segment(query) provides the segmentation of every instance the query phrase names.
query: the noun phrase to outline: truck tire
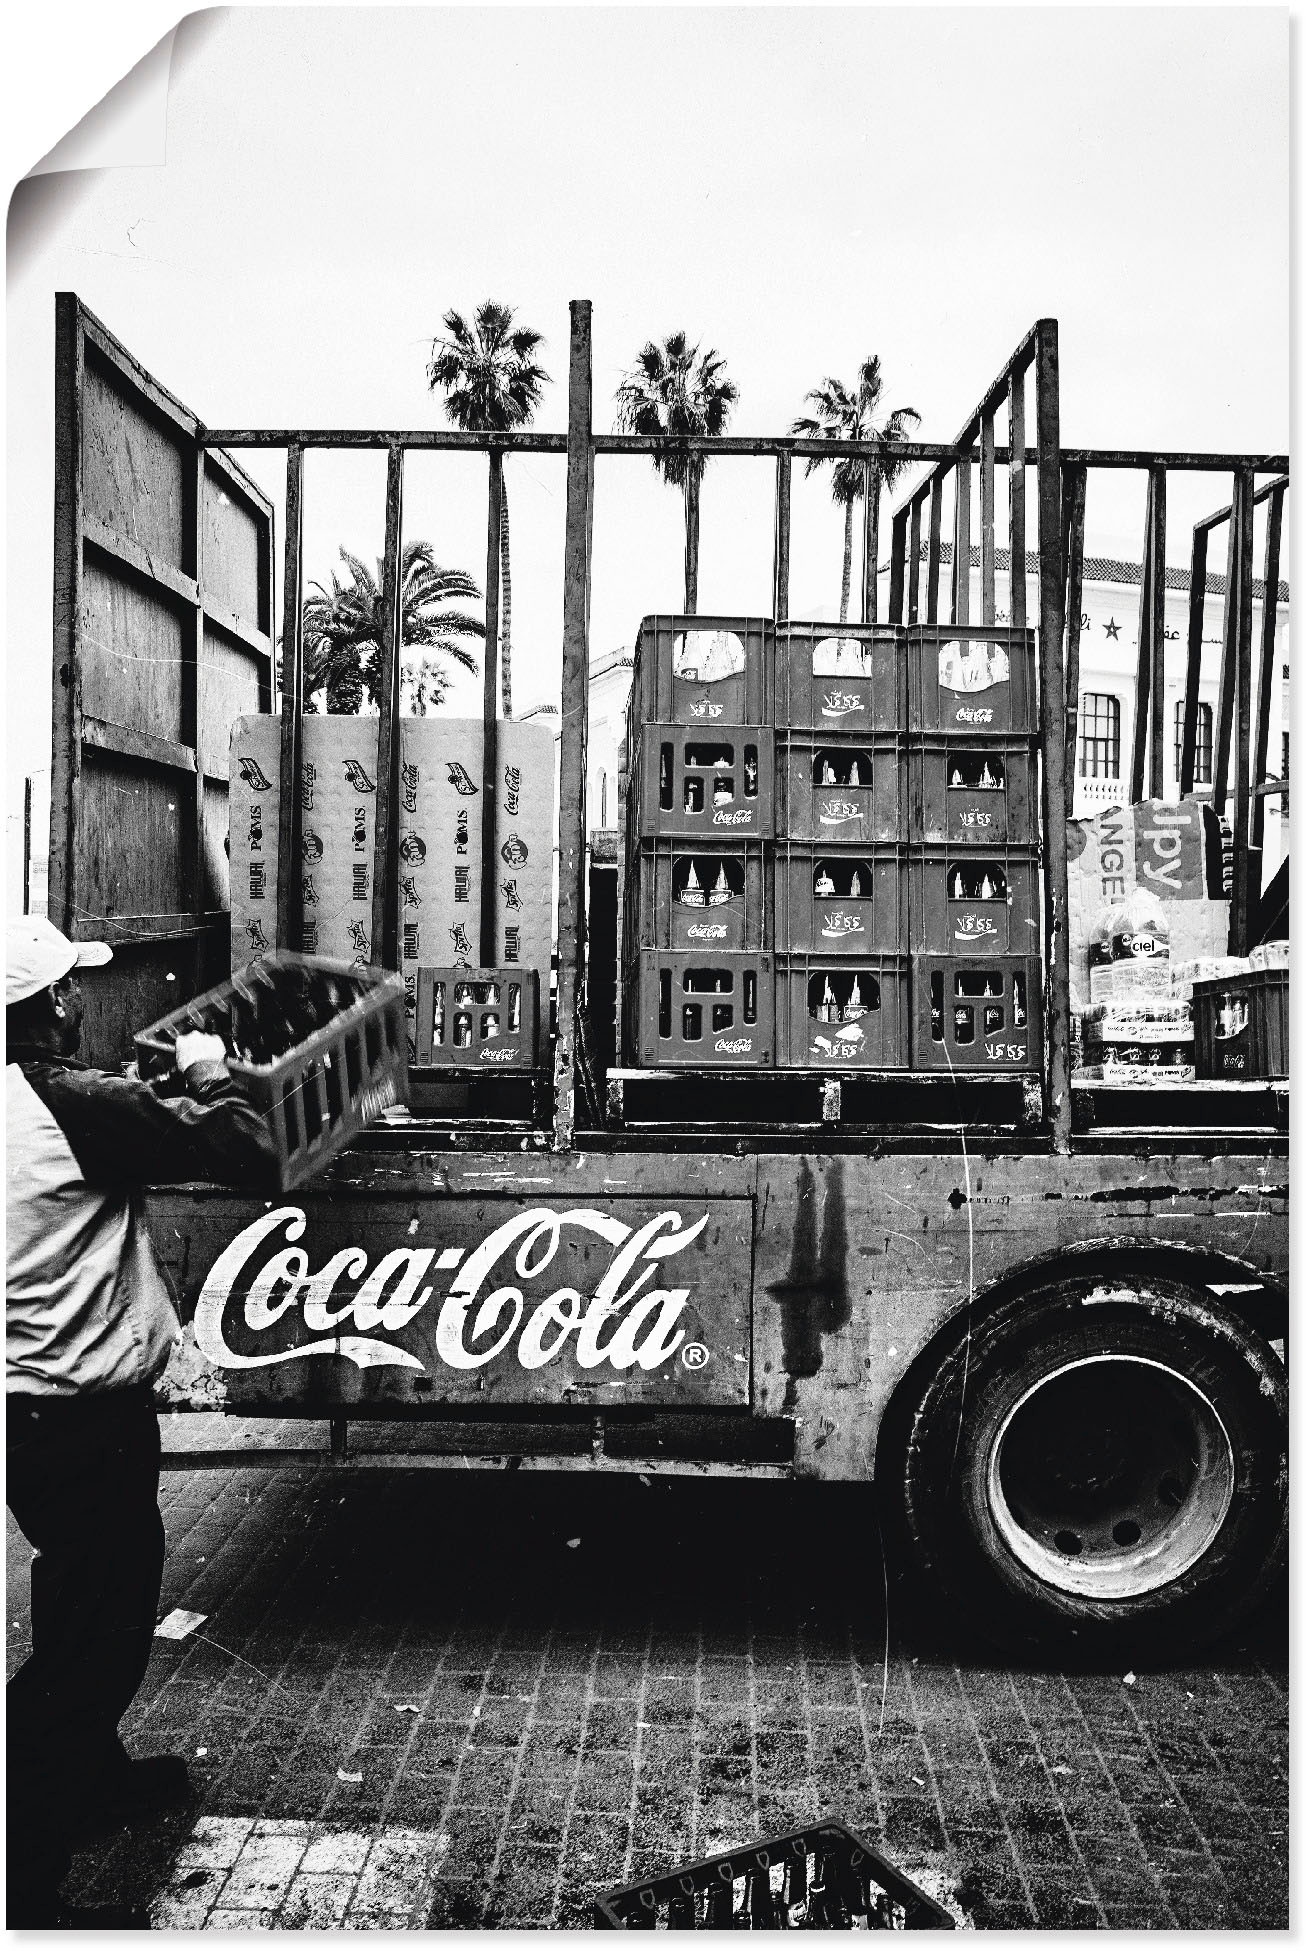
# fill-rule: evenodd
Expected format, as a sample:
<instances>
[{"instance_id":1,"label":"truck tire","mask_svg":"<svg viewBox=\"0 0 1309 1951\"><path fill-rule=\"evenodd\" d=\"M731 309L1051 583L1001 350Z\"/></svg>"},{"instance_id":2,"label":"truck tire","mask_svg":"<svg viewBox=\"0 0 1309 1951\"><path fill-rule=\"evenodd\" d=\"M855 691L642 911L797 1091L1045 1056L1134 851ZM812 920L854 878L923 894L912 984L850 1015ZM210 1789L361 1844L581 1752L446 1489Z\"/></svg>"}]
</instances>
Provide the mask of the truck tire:
<instances>
[{"instance_id":1,"label":"truck tire","mask_svg":"<svg viewBox=\"0 0 1309 1951\"><path fill-rule=\"evenodd\" d=\"M950 1613L1010 1649L1073 1640L1082 1656L1199 1642L1229 1629L1260 1597L1281 1557L1286 1533L1286 1387L1284 1371L1269 1346L1212 1296L1162 1279L1082 1276L1009 1301L964 1330L937 1368L910 1418L902 1490L912 1555Z\"/></svg>"}]
</instances>

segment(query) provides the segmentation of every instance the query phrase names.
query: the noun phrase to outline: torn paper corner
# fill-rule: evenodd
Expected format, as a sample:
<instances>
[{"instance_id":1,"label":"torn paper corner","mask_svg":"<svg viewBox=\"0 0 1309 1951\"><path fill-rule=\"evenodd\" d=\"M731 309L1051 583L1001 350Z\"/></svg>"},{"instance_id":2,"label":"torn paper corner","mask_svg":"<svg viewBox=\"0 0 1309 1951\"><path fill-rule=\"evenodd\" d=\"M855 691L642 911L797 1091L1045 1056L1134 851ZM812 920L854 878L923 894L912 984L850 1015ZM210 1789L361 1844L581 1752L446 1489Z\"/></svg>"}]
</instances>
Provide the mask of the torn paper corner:
<instances>
[{"instance_id":1,"label":"torn paper corner","mask_svg":"<svg viewBox=\"0 0 1309 1951\"><path fill-rule=\"evenodd\" d=\"M192 1634L208 1618L205 1614L176 1607L164 1617L155 1628L155 1636L179 1641Z\"/></svg>"}]
</instances>

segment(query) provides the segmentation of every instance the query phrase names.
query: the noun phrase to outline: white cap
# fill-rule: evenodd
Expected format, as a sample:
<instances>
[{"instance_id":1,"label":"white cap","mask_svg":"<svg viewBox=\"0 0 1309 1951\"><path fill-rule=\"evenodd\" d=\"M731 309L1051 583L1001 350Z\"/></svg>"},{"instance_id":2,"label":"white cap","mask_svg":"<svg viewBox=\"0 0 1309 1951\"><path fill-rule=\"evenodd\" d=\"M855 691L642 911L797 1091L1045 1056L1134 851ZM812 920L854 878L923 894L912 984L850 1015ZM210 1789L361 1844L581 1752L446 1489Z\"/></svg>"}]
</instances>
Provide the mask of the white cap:
<instances>
[{"instance_id":1,"label":"white cap","mask_svg":"<svg viewBox=\"0 0 1309 1951\"><path fill-rule=\"evenodd\" d=\"M40 915L25 915L9 920L6 934L6 1007L28 999L58 982L75 967L101 966L112 959L112 948L103 941L72 941Z\"/></svg>"}]
</instances>

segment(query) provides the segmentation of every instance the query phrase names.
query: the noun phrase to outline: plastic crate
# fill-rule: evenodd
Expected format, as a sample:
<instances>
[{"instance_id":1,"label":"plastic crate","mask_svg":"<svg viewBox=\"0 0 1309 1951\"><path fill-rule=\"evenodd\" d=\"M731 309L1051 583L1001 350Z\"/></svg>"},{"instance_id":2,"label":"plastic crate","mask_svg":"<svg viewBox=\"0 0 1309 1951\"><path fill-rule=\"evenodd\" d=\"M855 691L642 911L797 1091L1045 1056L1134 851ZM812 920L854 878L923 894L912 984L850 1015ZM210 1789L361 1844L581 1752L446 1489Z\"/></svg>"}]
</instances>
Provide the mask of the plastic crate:
<instances>
[{"instance_id":1,"label":"plastic crate","mask_svg":"<svg viewBox=\"0 0 1309 1951\"><path fill-rule=\"evenodd\" d=\"M682 953L642 950L629 968L624 986L625 1047L628 1060L642 1068L760 1067L772 1065L774 1054L773 958L770 954Z\"/></svg>"},{"instance_id":2,"label":"plastic crate","mask_svg":"<svg viewBox=\"0 0 1309 1951\"><path fill-rule=\"evenodd\" d=\"M1287 968L1258 970L1230 977L1195 982L1192 993L1195 1071L1198 1080L1232 1080L1280 1078L1289 1076L1289 972Z\"/></svg>"},{"instance_id":3,"label":"plastic crate","mask_svg":"<svg viewBox=\"0 0 1309 1951\"><path fill-rule=\"evenodd\" d=\"M861 1837L834 1818L828 1818L805 1829L765 1838L731 1851L606 1892L595 1903L595 1924L601 1929L673 1929L852 1928L854 1918L862 1929L949 1930L956 1928L954 1918Z\"/></svg>"},{"instance_id":4,"label":"plastic crate","mask_svg":"<svg viewBox=\"0 0 1309 1951\"><path fill-rule=\"evenodd\" d=\"M167 1076L174 1068L174 1047L178 1034L195 1029L219 1035L229 1048L228 1069L263 1116L278 1148L280 1189L291 1190L317 1173L383 1110L407 1097L407 1059L403 984L396 974L282 951L254 961L232 978L174 1011L134 1038L138 1067L144 1078ZM267 1062L236 1054L241 1050L278 1052ZM297 1040L277 1051L288 1032Z\"/></svg>"},{"instance_id":5,"label":"plastic crate","mask_svg":"<svg viewBox=\"0 0 1309 1951\"><path fill-rule=\"evenodd\" d=\"M632 693L633 709L640 723L667 722L693 727L748 723L773 723L773 622L762 618L656 615L643 618L636 643Z\"/></svg>"},{"instance_id":6,"label":"plastic crate","mask_svg":"<svg viewBox=\"0 0 1309 1951\"><path fill-rule=\"evenodd\" d=\"M1035 632L1003 628L921 625L908 630L909 726L914 731L1036 732Z\"/></svg>"},{"instance_id":7,"label":"plastic crate","mask_svg":"<svg viewBox=\"0 0 1309 1951\"><path fill-rule=\"evenodd\" d=\"M909 895L910 947L916 953L963 955L1006 955L1039 953L1041 929L1038 860L1032 849L996 848L990 850L922 847L909 851Z\"/></svg>"},{"instance_id":8,"label":"plastic crate","mask_svg":"<svg viewBox=\"0 0 1309 1951\"><path fill-rule=\"evenodd\" d=\"M903 632L888 627L794 622L778 626L776 645L776 720L777 726L847 733L903 731L907 700L906 650Z\"/></svg>"},{"instance_id":9,"label":"plastic crate","mask_svg":"<svg viewBox=\"0 0 1309 1951\"><path fill-rule=\"evenodd\" d=\"M838 848L819 842L780 841L774 855L774 943L779 953L812 953L843 956L902 953L908 930L908 861L903 848Z\"/></svg>"},{"instance_id":10,"label":"plastic crate","mask_svg":"<svg viewBox=\"0 0 1309 1951\"><path fill-rule=\"evenodd\" d=\"M1031 848L1039 844L1036 741L1025 737L991 739L965 734L921 734L910 739L908 754L909 839L913 842L985 847L1008 844Z\"/></svg>"},{"instance_id":11,"label":"plastic crate","mask_svg":"<svg viewBox=\"0 0 1309 1951\"><path fill-rule=\"evenodd\" d=\"M778 834L793 840L818 840L827 843L897 843L905 840L907 812L903 741L888 733L867 738L788 730L777 735Z\"/></svg>"},{"instance_id":12,"label":"plastic crate","mask_svg":"<svg viewBox=\"0 0 1309 1951\"><path fill-rule=\"evenodd\" d=\"M858 959L779 955L777 959L777 1038L779 1067L830 1070L906 1070L909 1066L910 967L907 957L886 955Z\"/></svg>"},{"instance_id":13,"label":"plastic crate","mask_svg":"<svg viewBox=\"0 0 1309 1951\"><path fill-rule=\"evenodd\" d=\"M464 1071L531 1071L539 1062L539 972L518 967L478 968L452 967L419 967L416 988L416 1062L421 1066Z\"/></svg>"},{"instance_id":14,"label":"plastic crate","mask_svg":"<svg viewBox=\"0 0 1309 1951\"><path fill-rule=\"evenodd\" d=\"M638 839L671 836L708 840L771 838L773 831L773 733L771 727L754 724L715 724L711 730L657 722L644 727L634 759L635 798L629 812L629 851Z\"/></svg>"},{"instance_id":15,"label":"plastic crate","mask_svg":"<svg viewBox=\"0 0 1309 1951\"><path fill-rule=\"evenodd\" d=\"M1039 957L1001 957L986 959L922 956L913 959L913 1013L912 1066L919 1071L1009 1073L1040 1070L1042 1059L1041 996L1041 965Z\"/></svg>"},{"instance_id":16,"label":"plastic crate","mask_svg":"<svg viewBox=\"0 0 1309 1951\"><path fill-rule=\"evenodd\" d=\"M720 847L698 846L669 839L642 842L629 861L624 901L628 938L625 947L629 957L640 949L756 951L770 945L765 929L765 851L761 842L725 843Z\"/></svg>"}]
</instances>

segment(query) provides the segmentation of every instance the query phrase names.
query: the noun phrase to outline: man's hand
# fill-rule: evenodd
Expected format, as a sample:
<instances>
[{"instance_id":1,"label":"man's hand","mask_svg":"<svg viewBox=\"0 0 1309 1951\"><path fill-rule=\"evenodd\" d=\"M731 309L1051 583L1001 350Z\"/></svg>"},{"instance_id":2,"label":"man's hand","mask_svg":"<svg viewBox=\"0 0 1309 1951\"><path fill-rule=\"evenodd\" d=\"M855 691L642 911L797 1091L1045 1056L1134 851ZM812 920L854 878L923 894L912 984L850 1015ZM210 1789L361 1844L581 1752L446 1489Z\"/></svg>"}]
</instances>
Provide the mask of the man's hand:
<instances>
[{"instance_id":1,"label":"man's hand","mask_svg":"<svg viewBox=\"0 0 1309 1951\"><path fill-rule=\"evenodd\" d=\"M181 1032L175 1041L175 1058L178 1071L184 1074L193 1066L199 1063L225 1062L227 1054L226 1048L220 1036L199 1031Z\"/></svg>"}]
</instances>

